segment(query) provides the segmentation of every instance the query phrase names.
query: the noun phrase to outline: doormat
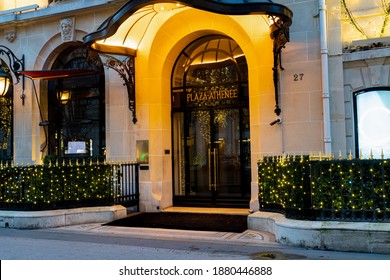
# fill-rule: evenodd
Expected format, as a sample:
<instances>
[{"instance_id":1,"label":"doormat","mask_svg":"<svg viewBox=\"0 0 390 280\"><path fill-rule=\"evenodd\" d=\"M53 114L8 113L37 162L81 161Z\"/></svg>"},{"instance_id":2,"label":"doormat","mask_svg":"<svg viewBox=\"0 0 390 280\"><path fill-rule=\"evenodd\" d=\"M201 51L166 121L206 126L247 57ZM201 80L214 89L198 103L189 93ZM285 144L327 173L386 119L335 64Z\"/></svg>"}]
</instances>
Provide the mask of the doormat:
<instances>
[{"instance_id":1,"label":"doormat","mask_svg":"<svg viewBox=\"0 0 390 280\"><path fill-rule=\"evenodd\" d=\"M108 223L103 224L109 226L132 227L157 228L187 230L206 231L229 232L241 233L247 230L247 215L214 214L194 213L161 212L155 213L138 213L134 215Z\"/></svg>"}]
</instances>

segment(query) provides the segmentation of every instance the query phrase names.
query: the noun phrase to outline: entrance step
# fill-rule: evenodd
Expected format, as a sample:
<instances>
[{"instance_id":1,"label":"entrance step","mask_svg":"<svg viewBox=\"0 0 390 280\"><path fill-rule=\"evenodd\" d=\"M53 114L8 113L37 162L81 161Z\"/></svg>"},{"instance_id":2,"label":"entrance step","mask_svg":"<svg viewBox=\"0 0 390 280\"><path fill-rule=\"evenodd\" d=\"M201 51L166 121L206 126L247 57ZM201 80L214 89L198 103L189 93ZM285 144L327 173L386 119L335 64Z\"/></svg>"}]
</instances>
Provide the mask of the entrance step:
<instances>
[{"instance_id":1,"label":"entrance step","mask_svg":"<svg viewBox=\"0 0 390 280\"><path fill-rule=\"evenodd\" d=\"M251 209L247 208L218 208L198 207L184 207L172 206L174 207L169 207L162 210L162 212L172 212L193 213L198 213L217 214L221 214L240 215L249 215Z\"/></svg>"}]
</instances>

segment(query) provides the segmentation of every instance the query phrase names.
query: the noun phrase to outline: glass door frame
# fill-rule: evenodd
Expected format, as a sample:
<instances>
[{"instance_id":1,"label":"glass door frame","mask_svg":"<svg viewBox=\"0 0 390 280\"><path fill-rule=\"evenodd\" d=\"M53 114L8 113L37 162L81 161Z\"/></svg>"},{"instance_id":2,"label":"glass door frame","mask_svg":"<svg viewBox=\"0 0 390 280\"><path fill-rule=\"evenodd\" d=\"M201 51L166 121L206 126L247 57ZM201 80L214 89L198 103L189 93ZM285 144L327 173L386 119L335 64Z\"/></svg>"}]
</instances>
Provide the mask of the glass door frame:
<instances>
[{"instance_id":1,"label":"glass door frame","mask_svg":"<svg viewBox=\"0 0 390 280\"><path fill-rule=\"evenodd\" d=\"M182 162L184 171L184 184L181 195L177 195L177 183L174 178L173 201L175 205L180 206L189 205L187 206L230 207L244 207L249 204L250 196L250 153L249 122L249 109L241 106L235 107L217 107L211 108L193 109L185 111L177 111L172 113L177 117L181 115L182 129L185 130L181 133L183 140L182 147L184 158L178 158L173 153L173 165L178 162ZM233 155L238 156L238 160L239 168L235 171L239 171L238 180L234 179L233 184L230 186L222 183L221 176L229 176L233 174L224 172L220 169L224 167L221 162L225 154L221 154L221 150L218 135L218 125L214 121L215 118L214 113L219 110L234 110L233 115L238 117L234 122L228 125L238 125L238 138L231 141L238 141L239 145L238 152ZM201 111L209 111L210 139L204 146L204 167L207 172L203 178L195 176L203 176L195 174L192 165L194 156L189 155L191 148L189 142L194 140L189 131L192 113ZM196 189L202 194L190 195L193 193L193 183L196 178L203 179L204 183L197 186L203 190ZM226 190L235 188L235 191ZM175 166L173 166L173 172L175 172ZM175 147L171 148L174 152ZM207 186L205 182L209 182Z\"/></svg>"},{"instance_id":2,"label":"glass door frame","mask_svg":"<svg viewBox=\"0 0 390 280\"><path fill-rule=\"evenodd\" d=\"M218 35L211 35L200 38L187 46L177 60L174 67L171 80L172 84L172 147L173 205L226 207L249 206L250 196L250 140L249 109L248 72L245 56L239 46L229 37ZM189 122L192 112L203 111L211 112L211 115L220 110L230 110L238 110L239 134L238 139L239 147L243 146L243 139L248 143L245 149L249 154L245 157L248 161L249 179L241 180L241 184L245 183L245 191L241 190L236 192L243 194L244 198L230 198L220 199L215 188L217 174L220 167L214 165L207 175L208 178L202 178L204 186L209 181L213 181L209 187L211 192L205 196L190 196L191 167L188 144L189 138ZM203 165L219 160L220 154L216 154L214 142L211 146L204 145L203 150L213 149L212 153L207 154L207 150L202 152L206 154L201 156ZM244 177L244 155L239 150L236 155L240 157L238 161L241 169L238 177ZM244 139L243 126L243 111L247 109L247 133L248 139ZM214 131L216 127L213 119L210 115L209 130Z\"/></svg>"}]
</instances>

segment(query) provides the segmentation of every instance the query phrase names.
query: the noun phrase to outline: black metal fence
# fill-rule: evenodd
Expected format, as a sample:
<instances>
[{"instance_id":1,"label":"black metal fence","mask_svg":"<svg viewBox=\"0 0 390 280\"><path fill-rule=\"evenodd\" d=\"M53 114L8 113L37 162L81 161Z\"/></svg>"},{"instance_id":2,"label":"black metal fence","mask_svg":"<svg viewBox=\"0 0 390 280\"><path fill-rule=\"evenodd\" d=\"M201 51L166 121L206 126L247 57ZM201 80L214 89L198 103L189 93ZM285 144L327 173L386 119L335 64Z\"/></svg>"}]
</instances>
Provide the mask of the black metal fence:
<instances>
[{"instance_id":1,"label":"black metal fence","mask_svg":"<svg viewBox=\"0 0 390 280\"><path fill-rule=\"evenodd\" d=\"M115 204L119 204L128 207L135 206L137 211L139 211L139 163L126 163L120 165L119 173L120 171L120 176L116 176L119 180L118 185L114 189Z\"/></svg>"},{"instance_id":2,"label":"black metal fence","mask_svg":"<svg viewBox=\"0 0 390 280\"><path fill-rule=\"evenodd\" d=\"M390 167L389 160L381 159L368 159L336 160L332 159L316 160L311 160L307 157L279 156L281 157L268 157L259 162L259 198L261 210L280 212L293 219L318 220L359 221L373 221L378 222L390 220Z\"/></svg>"},{"instance_id":3,"label":"black metal fence","mask_svg":"<svg viewBox=\"0 0 390 280\"><path fill-rule=\"evenodd\" d=\"M125 206L138 206L139 202L138 163L126 164L113 164L94 162L87 162L83 161L82 163L62 162L53 164L50 162L47 164L26 166L0 165L0 209L7 210L39 210L60 209L121 204ZM130 172L131 176L125 175Z\"/></svg>"}]
</instances>

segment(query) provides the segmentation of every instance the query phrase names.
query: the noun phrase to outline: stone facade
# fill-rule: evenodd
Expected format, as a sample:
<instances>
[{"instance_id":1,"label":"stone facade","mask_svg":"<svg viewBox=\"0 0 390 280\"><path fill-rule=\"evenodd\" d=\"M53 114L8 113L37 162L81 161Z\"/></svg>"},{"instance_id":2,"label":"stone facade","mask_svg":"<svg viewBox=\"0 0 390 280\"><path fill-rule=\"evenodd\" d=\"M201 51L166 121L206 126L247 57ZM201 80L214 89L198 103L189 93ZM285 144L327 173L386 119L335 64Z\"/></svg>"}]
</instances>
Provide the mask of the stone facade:
<instances>
[{"instance_id":1,"label":"stone facade","mask_svg":"<svg viewBox=\"0 0 390 280\"><path fill-rule=\"evenodd\" d=\"M237 18L223 15L211 15L207 12L185 9L149 27L135 61L136 67L137 123L133 125L131 113L128 109L127 93L120 76L111 69L105 69L106 89L106 154L108 160L120 161L134 160L136 155L136 140L149 140L150 165L148 170L141 171L141 211L156 211L172 205L172 157L168 152L172 145L170 75L175 61L184 47L197 38L211 33L228 35L241 46L248 60L249 74L252 180L251 210L258 211L257 192L257 160L263 156L286 153L295 154L324 153L324 107L321 55L326 50L329 55L329 77L331 144L333 153L345 155L355 148L354 137L352 95L354 91L374 86L389 86L389 48L344 54L343 30L340 14L333 11L341 9L339 0L326 0L328 15L328 50L321 49L321 39L318 0L276 0L272 1L286 6L294 12L293 23L290 29L290 41L282 51L282 65L284 69L280 74L282 122L273 126L269 125L276 117L273 111L275 105L272 75L273 53L268 24L265 17L246 16ZM18 57L25 56L25 68L30 70L47 70L61 51L71 44L81 44L85 35L95 31L102 22L124 4L126 0L108 1L101 0L87 1L26 1L17 1L16 7L7 2L0 5L1 11L37 4L40 8L18 12L6 13L0 17L0 44L9 47ZM40 150L45 141L44 128L38 126L40 119L39 108L34 96L33 82L37 89L42 107L47 109L47 82L42 80L25 80L25 105L21 101L22 89L20 84L14 86L14 160L19 163L40 163L44 155ZM64 21L71 22L69 30L62 30Z\"/></svg>"}]
</instances>

